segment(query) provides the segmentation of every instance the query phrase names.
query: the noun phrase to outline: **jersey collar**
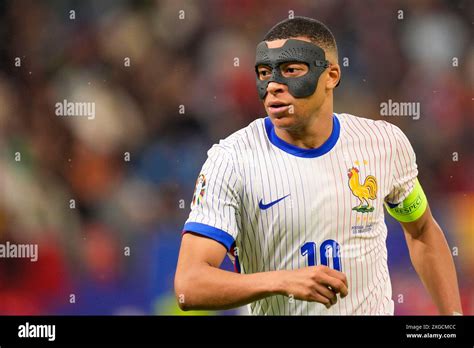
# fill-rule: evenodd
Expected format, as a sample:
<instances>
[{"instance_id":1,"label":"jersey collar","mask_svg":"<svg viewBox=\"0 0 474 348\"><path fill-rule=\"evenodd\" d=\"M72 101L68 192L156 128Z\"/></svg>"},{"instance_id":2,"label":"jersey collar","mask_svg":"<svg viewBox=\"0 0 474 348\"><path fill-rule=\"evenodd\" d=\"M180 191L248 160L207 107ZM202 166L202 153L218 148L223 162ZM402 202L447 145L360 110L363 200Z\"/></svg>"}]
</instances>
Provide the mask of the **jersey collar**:
<instances>
[{"instance_id":1,"label":"jersey collar","mask_svg":"<svg viewBox=\"0 0 474 348\"><path fill-rule=\"evenodd\" d=\"M265 127L268 138L273 145L288 153L298 157L311 158L318 157L323 155L330 151L336 144L340 134L340 124L336 114L333 114L333 127L332 132L330 136L320 147L311 149L304 149L288 143L278 137L274 130L274 126L269 117L266 117L264 121L265 123Z\"/></svg>"}]
</instances>

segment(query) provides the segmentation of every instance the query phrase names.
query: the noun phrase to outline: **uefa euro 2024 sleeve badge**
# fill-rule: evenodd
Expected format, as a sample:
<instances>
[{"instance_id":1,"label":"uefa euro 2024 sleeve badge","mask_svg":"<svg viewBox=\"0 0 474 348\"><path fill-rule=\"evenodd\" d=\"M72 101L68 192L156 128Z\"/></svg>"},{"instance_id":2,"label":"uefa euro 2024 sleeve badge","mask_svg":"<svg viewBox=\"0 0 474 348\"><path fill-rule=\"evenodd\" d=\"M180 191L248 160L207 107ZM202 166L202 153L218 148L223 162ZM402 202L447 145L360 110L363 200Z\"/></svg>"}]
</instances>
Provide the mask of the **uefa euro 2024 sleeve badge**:
<instances>
[{"instance_id":1,"label":"uefa euro 2024 sleeve badge","mask_svg":"<svg viewBox=\"0 0 474 348\"><path fill-rule=\"evenodd\" d=\"M353 195L359 198L360 204L351 209L361 213L368 213L374 211L374 207L369 201L377 199L377 180L374 176L370 175L367 176L362 184L360 183L359 178L359 168L353 167L348 170L349 183L349 187Z\"/></svg>"},{"instance_id":2,"label":"uefa euro 2024 sleeve badge","mask_svg":"<svg viewBox=\"0 0 474 348\"><path fill-rule=\"evenodd\" d=\"M196 182L195 189L191 205L191 207L201 204L202 201L206 190L206 178L204 174L200 174L197 179Z\"/></svg>"}]
</instances>

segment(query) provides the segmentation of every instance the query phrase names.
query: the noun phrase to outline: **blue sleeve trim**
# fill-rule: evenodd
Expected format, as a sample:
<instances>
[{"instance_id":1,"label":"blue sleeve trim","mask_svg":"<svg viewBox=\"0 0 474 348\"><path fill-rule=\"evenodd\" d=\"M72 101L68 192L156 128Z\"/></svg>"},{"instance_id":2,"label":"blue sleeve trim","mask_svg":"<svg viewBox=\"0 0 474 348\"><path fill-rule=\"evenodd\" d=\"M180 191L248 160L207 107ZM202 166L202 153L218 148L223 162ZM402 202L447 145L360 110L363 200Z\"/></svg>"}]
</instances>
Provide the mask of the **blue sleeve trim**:
<instances>
[{"instance_id":1,"label":"blue sleeve trim","mask_svg":"<svg viewBox=\"0 0 474 348\"><path fill-rule=\"evenodd\" d=\"M184 225L183 232L191 232L199 234L208 237L217 241L224 245L229 252L235 240L230 234L222 230L209 225L204 224L195 222L189 222Z\"/></svg>"}]
</instances>

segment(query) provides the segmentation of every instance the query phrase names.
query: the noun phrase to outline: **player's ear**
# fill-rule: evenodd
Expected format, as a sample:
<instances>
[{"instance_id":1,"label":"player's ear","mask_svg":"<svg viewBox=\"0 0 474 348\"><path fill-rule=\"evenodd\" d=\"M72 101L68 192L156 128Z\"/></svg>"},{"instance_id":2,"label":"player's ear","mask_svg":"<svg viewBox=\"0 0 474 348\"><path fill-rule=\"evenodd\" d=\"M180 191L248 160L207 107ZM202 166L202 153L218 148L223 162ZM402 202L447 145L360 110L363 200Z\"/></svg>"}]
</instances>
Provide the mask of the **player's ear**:
<instances>
[{"instance_id":1,"label":"player's ear","mask_svg":"<svg viewBox=\"0 0 474 348\"><path fill-rule=\"evenodd\" d=\"M334 89L337 85L341 77L341 70L339 64L335 64L331 63L327 69L328 69L328 78L326 81L326 88L329 89Z\"/></svg>"}]
</instances>

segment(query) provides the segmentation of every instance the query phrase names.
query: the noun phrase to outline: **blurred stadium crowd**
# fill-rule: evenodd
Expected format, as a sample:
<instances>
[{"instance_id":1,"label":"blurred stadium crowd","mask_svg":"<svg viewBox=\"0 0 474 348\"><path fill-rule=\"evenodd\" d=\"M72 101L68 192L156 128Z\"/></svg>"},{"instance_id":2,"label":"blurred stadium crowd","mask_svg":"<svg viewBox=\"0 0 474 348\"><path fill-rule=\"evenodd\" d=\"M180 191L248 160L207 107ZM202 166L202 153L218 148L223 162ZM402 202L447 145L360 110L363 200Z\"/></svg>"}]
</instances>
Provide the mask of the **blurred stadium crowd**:
<instances>
[{"instance_id":1,"label":"blurred stadium crowd","mask_svg":"<svg viewBox=\"0 0 474 348\"><path fill-rule=\"evenodd\" d=\"M398 124L410 139L417 154L420 177L437 220L443 228L454 251L465 312L474 315L474 140L474 120L472 104L474 72L474 49L472 43L473 1L295 1L262 0L180 1L167 0L39 1L16 0L0 2L0 242L38 243L39 260L0 259L0 314L179 314L173 295L173 278L183 223L188 216L195 181L210 145L265 114L256 94L253 65L255 46L269 28L292 13L320 19L332 29L338 42L340 59L348 58L348 66L342 66L343 79L335 94L335 110ZM437 313L411 266L402 231L389 217L389 260L397 314L433 314ZM389 100L421 103L421 119L380 116L380 103ZM55 104L64 100L96 103L96 118L55 116Z\"/></svg>"}]
</instances>

